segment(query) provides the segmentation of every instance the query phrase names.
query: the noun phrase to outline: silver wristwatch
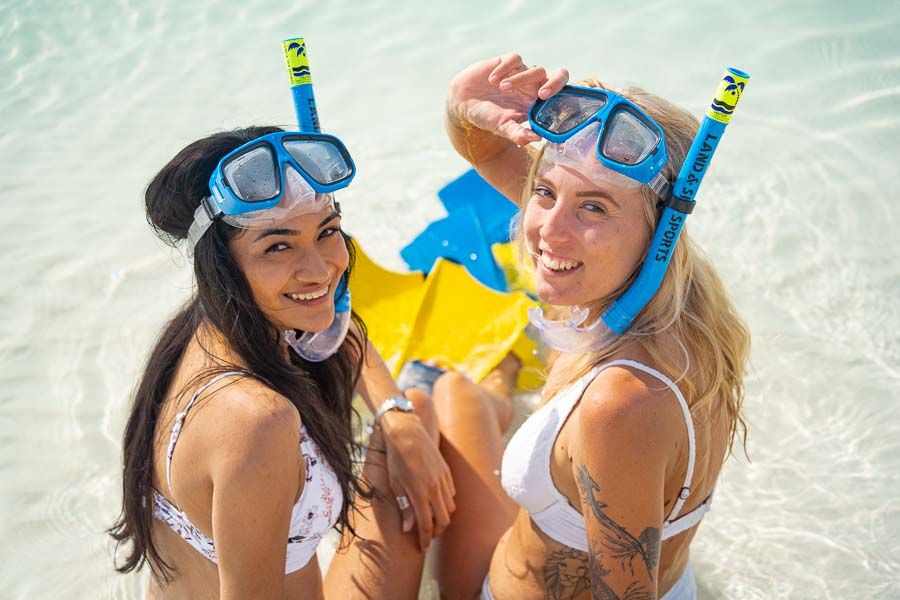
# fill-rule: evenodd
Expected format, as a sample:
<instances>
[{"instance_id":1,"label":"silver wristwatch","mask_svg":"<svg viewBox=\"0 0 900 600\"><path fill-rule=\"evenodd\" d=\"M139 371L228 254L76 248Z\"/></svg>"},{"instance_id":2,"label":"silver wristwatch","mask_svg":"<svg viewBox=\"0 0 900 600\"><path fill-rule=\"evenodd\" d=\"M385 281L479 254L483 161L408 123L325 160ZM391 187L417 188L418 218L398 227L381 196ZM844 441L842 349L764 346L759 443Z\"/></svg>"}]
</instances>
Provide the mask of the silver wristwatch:
<instances>
[{"instance_id":1,"label":"silver wristwatch","mask_svg":"<svg viewBox=\"0 0 900 600\"><path fill-rule=\"evenodd\" d=\"M408 399L401 395L397 395L386 399L377 409L374 414L374 421L377 423L382 416L387 412L393 410L399 410L403 412L413 412L413 404Z\"/></svg>"}]
</instances>

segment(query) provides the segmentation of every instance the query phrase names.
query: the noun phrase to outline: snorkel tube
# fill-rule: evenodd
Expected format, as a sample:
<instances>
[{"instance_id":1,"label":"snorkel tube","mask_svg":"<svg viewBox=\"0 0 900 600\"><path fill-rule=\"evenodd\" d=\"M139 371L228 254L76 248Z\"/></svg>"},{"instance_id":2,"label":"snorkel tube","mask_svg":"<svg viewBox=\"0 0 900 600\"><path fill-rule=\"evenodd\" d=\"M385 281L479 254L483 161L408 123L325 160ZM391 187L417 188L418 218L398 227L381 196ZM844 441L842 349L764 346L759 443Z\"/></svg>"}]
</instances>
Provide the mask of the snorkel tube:
<instances>
[{"instance_id":1,"label":"snorkel tube","mask_svg":"<svg viewBox=\"0 0 900 600\"><path fill-rule=\"evenodd\" d=\"M305 332L298 337L295 330L286 330L283 335L285 340L299 356L311 362L321 362L335 353L343 342L349 329L351 318L351 298L348 278L346 272L342 276L334 295L335 317L329 329L319 332ZM321 133L308 59L304 38L298 37L284 40L283 47L286 65L291 84L291 88L299 131L305 133Z\"/></svg>"},{"instance_id":2,"label":"snorkel tube","mask_svg":"<svg viewBox=\"0 0 900 600\"><path fill-rule=\"evenodd\" d=\"M729 67L723 77L686 157L672 190L672 198L667 201L641 270L633 284L602 315L603 322L617 335L621 335L659 289L688 214L692 212L695 205L697 192L727 126L750 76L742 71Z\"/></svg>"},{"instance_id":3,"label":"snorkel tube","mask_svg":"<svg viewBox=\"0 0 900 600\"><path fill-rule=\"evenodd\" d=\"M751 75L729 66L722 78L715 96L709 106L679 173L672 190L672 198L668 200L661 216L640 272L634 282L603 314L602 318L607 327L617 335L622 334L659 289L687 216L693 211L696 203L697 191L734 111Z\"/></svg>"},{"instance_id":4,"label":"snorkel tube","mask_svg":"<svg viewBox=\"0 0 900 600\"><path fill-rule=\"evenodd\" d=\"M291 89L299 131L306 133L317 133L321 132L314 95L308 58L304 39L301 37L288 39L283 41L283 46L286 64L291 84Z\"/></svg>"},{"instance_id":5,"label":"snorkel tube","mask_svg":"<svg viewBox=\"0 0 900 600\"><path fill-rule=\"evenodd\" d=\"M536 307L529 310L532 324L538 329L544 341L553 348L565 352L585 352L597 350L607 345L627 330L637 315L655 295L661 285L687 217L695 207L697 192L724 132L749 79L749 75L737 69L728 68L706 113L673 186L671 196L663 202L664 209L640 271L632 285L606 309L599 319L587 325L588 309L576 306L568 318L556 321L546 319L541 308Z\"/></svg>"}]
</instances>

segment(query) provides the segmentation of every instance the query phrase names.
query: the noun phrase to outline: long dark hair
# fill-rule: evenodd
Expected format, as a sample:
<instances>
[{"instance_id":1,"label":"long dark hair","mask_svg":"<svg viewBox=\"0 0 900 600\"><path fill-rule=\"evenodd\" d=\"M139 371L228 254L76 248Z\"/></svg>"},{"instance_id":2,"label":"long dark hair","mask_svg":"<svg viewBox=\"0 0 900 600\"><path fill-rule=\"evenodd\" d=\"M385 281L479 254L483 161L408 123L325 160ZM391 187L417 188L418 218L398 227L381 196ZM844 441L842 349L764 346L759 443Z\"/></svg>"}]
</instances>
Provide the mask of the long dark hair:
<instances>
[{"instance_id":1,"label":"long dark hair","mask_svg":"<svg viewBox=\"0 0 900 600\"><path fill-rule=\"evenodd\" d=\"M167 582L174 568L161 557L151 535L153 498L153 458L157 424L164 400L176 391L170 389L180 358L200 325L206 323L218 330L244 365L223 365L197 374L185 388L189 388L218 373L236 369L249 371L294 403L308 432L335 472L345 499L337 527L353 532L348 511L356 495L367 495L354 473L355 453L352 395L360 374L366 341L365 326L354 313L353 318L363 336L359 337L351 332L337 354L320 363L307 362L290 351L290 361L284 360L278 334L255 303L250 286L229 252L228 242L240 231L219 220L205 233L194 249L193 264L197 291L165 326L149 357L136 392L124 435L123 454L124 461L122 514L108 532L115 541L117 554L121 544L131 543L123 562L115 567L120 573L131 572L148 563L153 573ZM145 193L147 221L161 239L174 246L185 238L201 199L208 195L208 181L220 158L248 141L280 130L274 127L253 127L210 135L185 147L152 179ZM345 234L352 270L355 260L354 248Z\"/></svg>"}]
</instances>

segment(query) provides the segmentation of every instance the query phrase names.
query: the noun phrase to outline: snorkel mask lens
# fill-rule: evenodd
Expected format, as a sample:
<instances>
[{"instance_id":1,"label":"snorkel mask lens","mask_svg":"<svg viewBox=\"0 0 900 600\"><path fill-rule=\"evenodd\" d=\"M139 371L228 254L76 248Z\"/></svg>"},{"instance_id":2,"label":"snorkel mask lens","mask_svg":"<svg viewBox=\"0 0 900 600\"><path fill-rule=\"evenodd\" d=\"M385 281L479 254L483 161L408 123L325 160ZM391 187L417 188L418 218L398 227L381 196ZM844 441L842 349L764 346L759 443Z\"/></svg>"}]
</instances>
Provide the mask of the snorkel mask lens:
<instances>
[{"instance_id":1,"label":"snorkel mask lens","mask_svg":"<svg viewBox=\"0 0 900 600\"><path fill-rule=\"evenodd\" d=\"M287 133L269 135L236 150L222 162L221 170L223 182L238 201L249 203L272 201L282 195L282 171L288 164L305 177L316 191L321 193L344 187L341 183L349 183L355 172L350 154L340 141L330 136Z\"/></svg>"},{"instance_id":2,"label":"snorkel mask lens","mask_svg":"<svg viewBox=\"0 0 900 600\"><path fill-rule=\"evenodd\" d=\"M222 170L224 181L238 199L244 202L262 202L274 199L281 193L280 178L274 152L268 144L257 146L237 155L223 163Z\"/></svg>"},{"instance_id":3,"label":"snorkel mask lens","mask_svg":"<svg viewBox=\"0 0 900 600\"><path fill-rule=\"evenodd\" d=\"M626 165L635 165L644 161L658 146L661 135L640 117L627 109L620 109L610 118L600 146L600 151L602 155L611 160Z\"/></svg>"},{"instance_id":4,"label":"snorkel mask lens","mask_svg":"<svg viewBox=\"0 0 900 600\"><path fill-rule=\"evenodd\" d=\"M282 143L284 148L305 173L321 185L329 186L334 185L350 177L353 171L346 148L335 143L326 143L321 140L315 140L296 138L285 138Z\"/></svg>"},{"instance_id":5,"label":"snorkel mask lens","mask_svg":"<svg viewBox=\"0 0 900 600\"><path fill-rule=\"evenodd\" d=\"M574 94L564 90L547 100L538 100L532 108L531 120L547 132L556 135L562 135L568 133L583 124L605 106L608 101L608 96L600 91L593 94Z\"/></svg>"}]
</instances>

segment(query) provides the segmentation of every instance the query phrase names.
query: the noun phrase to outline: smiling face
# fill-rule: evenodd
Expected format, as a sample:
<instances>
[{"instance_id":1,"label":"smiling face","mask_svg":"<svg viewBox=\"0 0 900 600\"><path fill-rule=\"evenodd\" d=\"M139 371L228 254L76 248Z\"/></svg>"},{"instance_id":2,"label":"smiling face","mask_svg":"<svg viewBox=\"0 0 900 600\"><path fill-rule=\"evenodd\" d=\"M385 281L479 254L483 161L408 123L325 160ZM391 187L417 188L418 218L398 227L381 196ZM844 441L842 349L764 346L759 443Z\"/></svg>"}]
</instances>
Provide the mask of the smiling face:
<instances>
[{"instance_id":1,"label":"smiling face","mask_svg":"<svg viewBox=\"0 0 900 600\"><path fill-rule=\"evenodd\" d=\"M613 293L623 284L642 259L649 237L640 188L618 186L613 181L603 182L588 178L571 166L545 162L537 170L532 194L525 207L523 218L524 236L533 262L537 295L544 301L554 306L588 305Z\"/></svg>"},{"instance_id":2,"label":"smiling face","mask_svg":"<svg viewBox=\"0 0 900 600\"><path fill-rule=\"evenodd\" d=\"M331 325L335 315L334 294L349 263L349 254L343 237L340 232L340 214L331 203L320 210L287 218L266 228L248 229L235 236L229 243L230 252L249 283L256 303L272 324L280 331L291 329L312 332L321 332Z\"/></svg>"}]
</instances>

